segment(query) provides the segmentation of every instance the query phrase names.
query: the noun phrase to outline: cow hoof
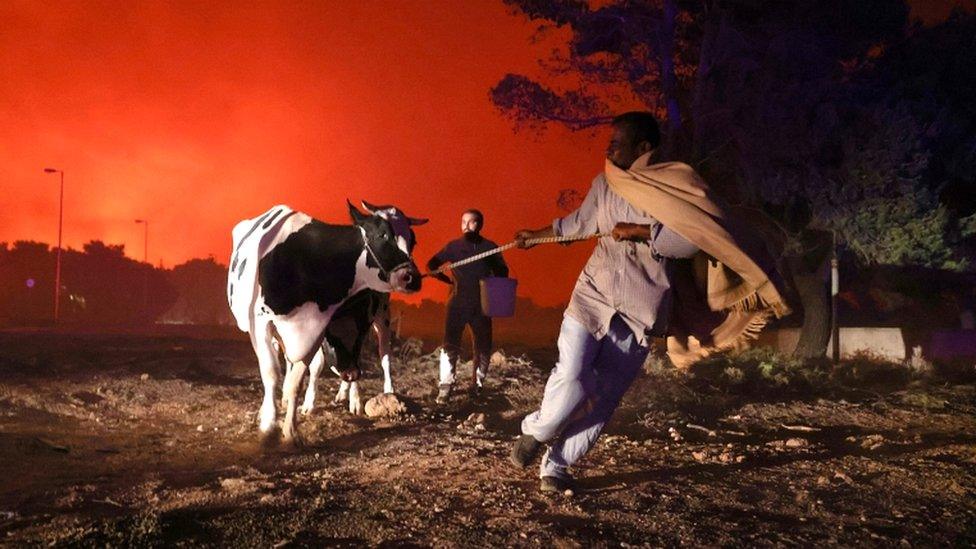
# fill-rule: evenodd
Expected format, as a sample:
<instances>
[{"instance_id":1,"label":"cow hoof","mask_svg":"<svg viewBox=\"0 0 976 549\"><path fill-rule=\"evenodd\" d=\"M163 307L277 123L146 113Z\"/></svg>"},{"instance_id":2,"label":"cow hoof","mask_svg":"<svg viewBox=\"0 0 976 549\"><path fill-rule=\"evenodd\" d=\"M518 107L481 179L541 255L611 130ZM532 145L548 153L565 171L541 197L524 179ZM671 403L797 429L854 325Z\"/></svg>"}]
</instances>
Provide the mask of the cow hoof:
<instances>
[{"instance_id":1,"label":"cow hoof","mask_svg":"<svg viewBox=\"0 0 976 549\"><path fill-rule=\"evenodd\" d=\"M261 431L259 435L259 443L262 448L272 448L277 447L280 441L280 432L277 428L273 428L266 431Z\"/></svg>"},{"instance_id":2,"label":"cow hoof","mask_svg":"<svg viewBox=\"0 0 976 549\"><path fill-rule=\"evenodd\" d=\"M311 415L312 411L313 411L314 407L313 405L307 405L303 404L299 409L299 413L303 416L307 416Z\"/></svg>"},{"instance_id":3,"label":"cow hoof","mask_svg":"<svg viewBox=\"0 0 976 549\"><path fill-rule=\"evenodd\" d=\"M299 451L304 448L305 444L302 438L298 435L294 435L292 436L283 438L282 443L282 448L287 451L296 452L294 451Z\"/></svg>"}]
</instances>

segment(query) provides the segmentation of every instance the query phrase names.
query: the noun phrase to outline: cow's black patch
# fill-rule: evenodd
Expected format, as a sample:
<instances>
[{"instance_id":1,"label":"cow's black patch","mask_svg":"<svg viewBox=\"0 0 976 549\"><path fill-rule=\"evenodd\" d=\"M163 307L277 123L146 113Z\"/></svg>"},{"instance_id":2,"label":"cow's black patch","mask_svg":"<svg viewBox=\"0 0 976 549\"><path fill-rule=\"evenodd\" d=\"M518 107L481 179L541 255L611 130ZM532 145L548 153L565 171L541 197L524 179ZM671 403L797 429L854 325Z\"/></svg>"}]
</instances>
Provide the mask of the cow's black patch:
<instances>
[{"instance_id":1,"label":"cow's black patch","mask_svg":"<svg viewBox=\"0 0 976 549\"><path fill-rule=\"evenodd\" d=\"M283 315L309 301L316 303L320 310L324 310L346 298L354 283L357 259L364 249L361 230L354 226L330 225L314 220L291 235L261 258L258 267L259 283L264 294L265 303L275 314Z\"/></svg>"},{"instance_id":2,"label":"cow's black patch","mask_svg":"<svg viewBox=\"0 0 976 549\"><path fill-rule=\"evenodd\" d=\"M325 336L328 343L336 353L337 369L341 372L358 367L363 342L379 309L385 303L388 307L389 299L389 294L366 289L357 293L340 306L327 327Z\"/></svg>"}]
</instances>

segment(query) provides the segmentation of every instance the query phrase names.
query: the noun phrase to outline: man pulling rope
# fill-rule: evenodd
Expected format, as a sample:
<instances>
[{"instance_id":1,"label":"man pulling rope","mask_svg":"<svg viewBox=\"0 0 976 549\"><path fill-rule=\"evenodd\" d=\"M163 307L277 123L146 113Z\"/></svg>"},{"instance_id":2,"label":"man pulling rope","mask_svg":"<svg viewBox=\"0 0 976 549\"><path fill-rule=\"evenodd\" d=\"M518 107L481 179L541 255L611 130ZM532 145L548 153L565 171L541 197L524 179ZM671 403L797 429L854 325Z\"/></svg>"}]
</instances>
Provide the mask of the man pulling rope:
<instances>
[{"instance_id":1,"label":"man pulling rope","mask_svg":"<svg viewBox=\"0 0 976 549\"><path fill-rule=\"evenodd\" d=\"M516 244L527 249L541 238L612 233L614 239L600 239L578 279L563 320L557 344L560 356L547 382L540 407L522 420L520 437L512 449L511 462L522 468L531 463L544 443L550 445L540 465L541 491L562 492L574 490L569 468L590 450L645 361L651 337L668 335L669 356L676 365L685 366L715 350L731 348L754 336L770 315L784 315L790 311L775 284L778 280L761 248L729 219L706 185L688 165L678 163L650 164L650 157L660 140L658 125L651 113L633 112L615 117L605 171L597 176L579 209L541 229L518 231ZM708 283L696 284L691 267L677 273L672 258L693 258Z\"/></svg>"}]
</instances>

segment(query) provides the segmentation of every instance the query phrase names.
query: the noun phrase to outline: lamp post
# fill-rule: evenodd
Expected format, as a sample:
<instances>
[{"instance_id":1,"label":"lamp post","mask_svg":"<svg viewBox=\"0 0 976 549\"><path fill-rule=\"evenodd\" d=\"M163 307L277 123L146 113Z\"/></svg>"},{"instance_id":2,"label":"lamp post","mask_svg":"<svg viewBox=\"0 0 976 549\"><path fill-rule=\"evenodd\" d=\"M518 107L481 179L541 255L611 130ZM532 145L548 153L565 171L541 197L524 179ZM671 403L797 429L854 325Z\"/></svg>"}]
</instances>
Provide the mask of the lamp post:
<instances>
[{"instance_id":1,"label":"lamp post","mask_svg":"<svg viewBox=\"0 0 976 549\"><path fill-rule=\"evenodd\" d=\"M148 264L148 226L149 222L145 219L135 219L135 224L144 224L144 262ZM148 283L149 271L145 270L143 278L143 305L144 311L148 306ZM148 269L151 270L152 266L148 265Z\"/></svg>"},{"instance_id":2,"label":"lamp post","mask_svg":"<svg viewBox=\"0 0 976 549\"><path fill-rule=\"evenodd\" d=\"M137 224L144 224L144 262L148 263L148 220L140 219L136 219L135 222Z\"/></svg>"},{"instance_id":3,"label":"lamp post","mask_svg":"<svg viewBox=\"0 0 976 549\"><path fill-rule=\"evenodd\" d=\"M838 310L839 278L839 262L837 254L837 244L836 231L833 231L833 237L832 254L830 259L831 277L831 347L831 359L836 365L840 360L840 352Z\"/></svg>"},{"instance_id":4,"label":"lamp post","mask_svg":"<svg viewBox=\"0 0 976 549\"><path fill-rule=\"evenodd\" d=\"M54 322L57 323L59 319L59 307L60 299L61 277L62 238L63 216L63 208L64 174L63 170L52 168L45 168L44 173L60 173L60 179L59 219L58 236L58 240L56 260L55 286L54 309Z\"/></svg>"}]
</instances>

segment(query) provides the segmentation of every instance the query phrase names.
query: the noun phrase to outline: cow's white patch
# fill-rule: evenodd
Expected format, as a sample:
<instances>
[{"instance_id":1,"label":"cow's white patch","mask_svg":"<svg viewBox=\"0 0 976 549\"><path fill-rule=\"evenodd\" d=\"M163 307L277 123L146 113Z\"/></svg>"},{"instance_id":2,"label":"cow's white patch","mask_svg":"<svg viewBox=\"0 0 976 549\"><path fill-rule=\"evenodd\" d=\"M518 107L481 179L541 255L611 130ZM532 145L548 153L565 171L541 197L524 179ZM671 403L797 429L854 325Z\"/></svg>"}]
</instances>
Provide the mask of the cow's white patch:
<instances>
[{"instance_id":1,"label":"cow's white patch","mask_svg":"<svg viewBox=\"0 0 976 549\"><path fill-rule=\"evenodd\" d=\"M381 366L383 371L384 377L384 393L394 393L391 374L390 359L388 354L384 354L381 359Z\"/></svg>"},{"instance_id":2,"label":"cow's white patch","mask_svg":"<svg viewBox=\"0 0 976 549\"><path fill-rule=\"evenodd\" d=\"M452 385L455 381L455 368L449 356L442 347L439 357L439 383Z\"/></svg>"},{"instance_id":3,"label":"cow's white patch","mask_svg":"<svg viewBox=\"0 0 976 549\"><path fill-rule=\"evenodd\" d=\"M259 415L260 419L259 426L259 430L263 433L267 433L273 430L276 424L276 420L277 410L274 401L274 392L272 387L272 391L265 391L265 397L261 406Z\"/></svg>"},{"instance_id":4,"label":"cow's white patch","mask_svg":"<svg viewBox=\"0 0 976 549\"><path fill-rule=\"evenodd\" d=\"M339 388L333 400L334 403L340 403L345 402L348 397L349 383L343 379L340 383Z\"/></svg>"},{"instance_id":5,"label":"cow's white patch","mask_svg":"<svg viewBox=\"0 0 976 549\"><path fill-rule=\"evenodd\" d=\"M327 325L333 314L338 309L339 304L333 305L324 311L320 311L318 305L313 302L306 302L286 315L274 315L272 320L284 346L285 357L290 362L296 362L309 360L320 344Z\"/></svg>"},{"instance_id":6,"label":"cow's white patch","mask_svg":"<svg viewBox=\"0 0 976 549\"><path fill-rule=\"evenodd\" d=\"M381 271L377 268L369 267L367 263L368 250L364 250L356 261L355 285L348 295L353 295L364 287L374 290L384 292L389 292L393 289L390 283L380 279Z\"/></svg>"},{"instance_id":7,"label":"cow's white patch","mask_svg":"<svg viewBox=\"0 0 976 549\"><path fill-rule=\"evenodd\" d=\"M324 349L320 347L316 353L309 367L309 380L300 411L301 415L310 415L314 409L316 394L317 380L326 362Z\"/></svg>"},{"instance_id":8,"label":"cow's white patch","mask_svg":"<svg viewBox=\"0 0 976 549\"><path fill-rule=\"evenodd\" d=\"M355 415L362 415L364 410L364 405L360 394L358 381L352 381L349 385L349 412Z\"/></svg>"},{"instance_id":9,"label":"cow's white patch","mask_svg":"<svg viewBox=\"0 0 976 549\"><path fill-rule=\"evenodd\" d=\"M306 372L306 364L300 360L289 365L290 369L285 378L282 390L284 404L285 408L285 417L282 424L282 438L286 444L302 445L302 441L298 434L296 418L298 385L299 385Z\"/></svg>"}]
</instances>

